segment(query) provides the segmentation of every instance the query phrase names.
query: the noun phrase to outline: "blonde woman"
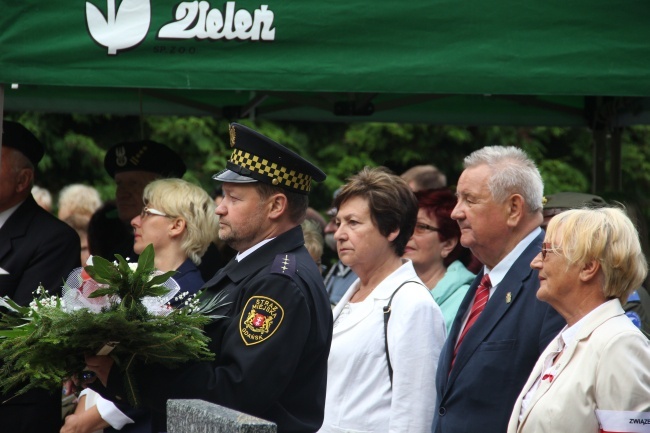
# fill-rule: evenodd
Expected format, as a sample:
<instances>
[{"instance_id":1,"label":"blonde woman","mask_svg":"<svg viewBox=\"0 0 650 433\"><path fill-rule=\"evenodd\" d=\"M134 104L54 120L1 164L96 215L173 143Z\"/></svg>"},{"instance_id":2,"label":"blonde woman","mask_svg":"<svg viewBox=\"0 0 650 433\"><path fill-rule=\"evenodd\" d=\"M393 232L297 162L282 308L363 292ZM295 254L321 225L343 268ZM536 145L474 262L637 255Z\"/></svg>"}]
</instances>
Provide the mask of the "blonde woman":
<instances>
[{"instance_id":1,"label":"blonde woman","mask_svg":"<svg viewBox=\"0 0 650 433\"><path fill-rule=\"evenodd\" d=\"M215 213L215 204L212 198L200 187L180 179L160 179L147 184L143 194L144 207L141 213L132 219L131 224L134 230L134 251L140 255L147 245L153 244L155 254L154 265L160 271L176 270L174 278L183 292L195 293L203 286L204 282L197 267L201 262L201 257L218 233L218 218ZM142 410L131 410L127 413L120 412L112 402L104 399L92 391L84 391L75 413L67 418L61 433L90 432L105 428L110 432L112 428L125 432L151 432L149 412Z\"/></svg>"},{"instance_id":2,"label":"blonde woman","mask_svg":"<svg viewBox=\"0 0 650 433\"><path fill-rule=\"evenodd\" d=\"M555 216L549 223L541 251L531 263L531 267L539 271L540 286L536 297L550 305L566 320L567 325L542 353L517 400L508 425L508 433L578 432L582 433L647 431L650 420L650 342L625 314L621 304L643 281L647 272L647 265L635 227L622 210L611 208L570 210Z\"/></svg>"}]
</instances>

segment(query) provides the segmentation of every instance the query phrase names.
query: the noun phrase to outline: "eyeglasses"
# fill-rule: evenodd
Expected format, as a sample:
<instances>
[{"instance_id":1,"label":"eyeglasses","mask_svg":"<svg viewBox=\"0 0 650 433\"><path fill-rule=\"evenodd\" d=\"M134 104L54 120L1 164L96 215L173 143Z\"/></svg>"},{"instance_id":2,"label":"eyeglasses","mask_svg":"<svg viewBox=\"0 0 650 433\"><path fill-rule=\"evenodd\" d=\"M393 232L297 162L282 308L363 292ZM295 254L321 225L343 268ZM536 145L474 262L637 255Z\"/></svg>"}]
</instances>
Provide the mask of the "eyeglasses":
<instances>
[{"instance_id":1,"label":"eyeglasses","mask_svg":"<svg viewBox=\"0 0 650 433\"><path fill-rule=\"evenodd\" d=\"M418 234L423 234L433 232L439 232L440 230L441 229L422 223L417 223L415 226L414 232Z\"/></svg>"},{"instance_id":2,"label":"eyeglasses","mask_svg":"<svg viewBox=\"0 0 650 433\"><path fill-rule=\"evenodd\" d=\"M176 218L176 217L169 215L166 214L160 211L153 208L145 207L144 207L140 215L141 219L143 219L147 216L149 215L158 216L162 216L168 218Z\"/></svg>"},{"instance_id":3,"label":"eyeglasses","mask_svg":"<svg viewBox=\"0 0 650 433\"><path fill-rule=\"evenodd\" d=\"M551 243L549 242L543 242L541 252L543 261L544 259L545 261L548 252L550 251L555 252L563 250L559 247L553 247Z\"/></svg>"}]
</instances>

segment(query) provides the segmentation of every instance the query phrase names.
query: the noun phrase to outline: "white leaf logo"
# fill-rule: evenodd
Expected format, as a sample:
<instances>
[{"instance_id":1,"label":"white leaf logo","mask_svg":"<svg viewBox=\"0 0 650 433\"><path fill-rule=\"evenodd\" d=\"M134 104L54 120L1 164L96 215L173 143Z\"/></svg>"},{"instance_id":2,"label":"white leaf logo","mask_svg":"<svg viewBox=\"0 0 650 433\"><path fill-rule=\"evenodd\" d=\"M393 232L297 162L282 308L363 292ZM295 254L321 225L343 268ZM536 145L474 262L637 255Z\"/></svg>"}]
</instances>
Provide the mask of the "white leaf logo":
<instances>
[{"instance_id":1,"label":"white leaf logo","mask_svg":"<svg viewBox=\"0 0 650 433\"><path fill-rule=\"evenodd\" d=\"M86 15L88 28L91 36L97 43L108 48L108 55L116 55L118 51L136 46L144 40L149 29L151 20L151 11L150 0L123 0L116 11L115 0L107 0L107 16L103 15L102 11L90 2L86 2Z\"/></svg>"}]
</instances>

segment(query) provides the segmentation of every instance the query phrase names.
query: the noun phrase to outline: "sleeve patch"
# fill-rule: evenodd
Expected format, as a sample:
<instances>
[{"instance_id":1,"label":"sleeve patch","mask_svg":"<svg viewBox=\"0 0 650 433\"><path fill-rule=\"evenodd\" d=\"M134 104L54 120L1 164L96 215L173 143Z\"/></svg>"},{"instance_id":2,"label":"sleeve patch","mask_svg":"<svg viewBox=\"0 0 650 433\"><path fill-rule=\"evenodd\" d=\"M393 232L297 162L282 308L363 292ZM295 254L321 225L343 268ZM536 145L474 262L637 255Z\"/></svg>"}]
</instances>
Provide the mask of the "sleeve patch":
<instances>
[{"instance_id":1,"label":"sleeve patch","mask_svg":"<svg viewBox=\"0 0 650 433\"><path fill-rule=\"evenodd\" d=\"M296 273L296 258L294 254L277 254L270 271L272 273L285 275L290 276L294 276Z\"/></svg>"},{"instance_id":2,"label":"sleeve patch","mask_svg":"<svg viewBox=\"0 0 650 433\"><path fill-rule=\"evenodd\" d=\"M240 334L244 343L248 346L261 343L270 338L280 326L284 317L284 311L280 304L270 298L262 296L253 296L247 302L240 317Z\"/></svg>"}]
</instances>

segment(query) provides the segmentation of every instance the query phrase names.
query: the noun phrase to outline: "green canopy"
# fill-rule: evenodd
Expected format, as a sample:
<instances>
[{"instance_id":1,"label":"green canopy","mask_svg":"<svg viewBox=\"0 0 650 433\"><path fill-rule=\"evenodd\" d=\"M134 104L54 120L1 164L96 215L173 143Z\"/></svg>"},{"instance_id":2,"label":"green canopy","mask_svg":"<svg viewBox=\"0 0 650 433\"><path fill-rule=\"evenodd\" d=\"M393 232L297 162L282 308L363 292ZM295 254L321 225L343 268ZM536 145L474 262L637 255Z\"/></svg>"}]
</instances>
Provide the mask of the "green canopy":
<instances>
[{"instance_id":1,"label":"green canopy","mask_svg":"<svg viewBox=\"0 0 650 433\"><path fill-rule=\"evenodd\" d=\"M405 2L390 0L301 0L246 0L222 2L165 0L96 0L82 1L4 0L0 23L0 82L4 87L4 110L94 113L208 115L233 119L244 117L297 120L420 122L450 124L568 125L628 125L648 122L647 99L650 95L650 6L646 1L564 0L416 0Z\"/></svg>"}]
</instances>

